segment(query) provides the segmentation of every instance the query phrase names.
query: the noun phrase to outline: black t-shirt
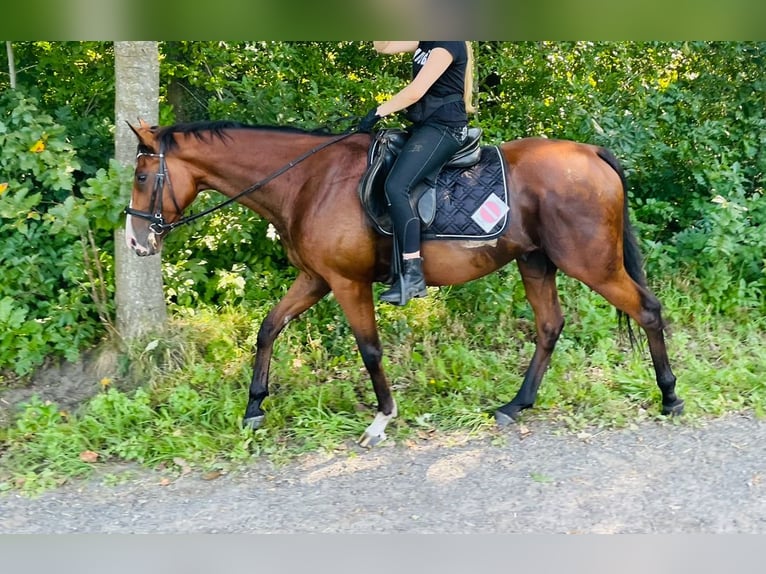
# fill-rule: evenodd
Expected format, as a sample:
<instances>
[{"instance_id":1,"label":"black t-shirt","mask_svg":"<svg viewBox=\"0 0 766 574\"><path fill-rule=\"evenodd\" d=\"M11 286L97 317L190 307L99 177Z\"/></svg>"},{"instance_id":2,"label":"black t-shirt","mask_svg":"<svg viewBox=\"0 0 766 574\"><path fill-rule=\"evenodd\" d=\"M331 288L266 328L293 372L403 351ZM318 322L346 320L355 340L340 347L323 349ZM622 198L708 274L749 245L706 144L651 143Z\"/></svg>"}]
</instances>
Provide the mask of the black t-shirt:
<instances>
[{"instance_id":1,"label":"black t-shirt","mask_svg":"<svg viewBox=\"0 0 766 574\"><path fill-rule=\"evenodd\" d=\"M417 76L427 60L432 50L436 48L444 48L452 55L453 59L449 66L428 90L424 98L433 97L441 98L450 95L457 94L462 97L457 101L447 103L433 113L427 120L461 128L467 124L467 117L463 96L467 61L467 49L464 41L445 42L437 41L420 41L413 57L413 79Z\"/></svg>"}]
</instances>

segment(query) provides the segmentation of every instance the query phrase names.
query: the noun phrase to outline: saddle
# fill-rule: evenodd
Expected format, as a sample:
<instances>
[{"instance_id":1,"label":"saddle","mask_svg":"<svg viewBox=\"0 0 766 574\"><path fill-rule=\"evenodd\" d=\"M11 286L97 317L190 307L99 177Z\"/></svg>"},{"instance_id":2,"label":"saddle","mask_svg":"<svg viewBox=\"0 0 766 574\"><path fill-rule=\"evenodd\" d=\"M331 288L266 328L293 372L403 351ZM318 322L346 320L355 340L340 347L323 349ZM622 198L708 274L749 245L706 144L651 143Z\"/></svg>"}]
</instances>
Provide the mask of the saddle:
<instances>
[{"instance_id":1,"label":"saddle","mask_svg":"<svg viewBox=\"0 0 766 574\"><path fill-rule=\"evenodd\" d=\"M378 131L375 135L368 151L368 168L361 180L358 188L360 199L366 211L381 234L390 235L392 226L384 191L385 179L396 158L403 148L408 138L408 134L405 130L394 128L386 128ZM466 141L463 145L444 166L444 168L468 168L478 163L481 157L481 149L480 144L482 129L477 127L469 127ZM430 226L436 215L436 188L424 182L413 191L410 197L414 210L420 218L424 227Z\"/></svg>"}]
</instances>

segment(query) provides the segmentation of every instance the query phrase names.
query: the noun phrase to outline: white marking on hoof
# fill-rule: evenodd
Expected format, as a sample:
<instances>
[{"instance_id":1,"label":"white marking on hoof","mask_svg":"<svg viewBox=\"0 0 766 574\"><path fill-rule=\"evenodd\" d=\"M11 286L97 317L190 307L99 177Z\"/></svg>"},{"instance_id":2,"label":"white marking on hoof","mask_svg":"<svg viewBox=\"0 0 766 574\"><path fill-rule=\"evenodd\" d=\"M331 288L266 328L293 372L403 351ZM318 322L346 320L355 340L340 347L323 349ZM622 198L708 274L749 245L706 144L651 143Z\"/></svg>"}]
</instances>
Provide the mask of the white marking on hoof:
<instances>
[{"instance_id":1,"label":"white marking on hoof","mask_svg":"<svg viewBox=\"0 0 766 574\"><path fill-rule=\"evenodd\" d=\"M369 425L359 440L359 445L365 448L370 448L384 441L388 437L385 433L385 429L390 421L397 416L397 411L396 405L394 402L394 407L390 415L385 415L381 412L377 413L371 425Z\"/></svg>"},{"instance_id":2,"label":"white marking on hoof","mask_svg":"<svg viewBox=\"0 0 766 574\"><path fill-rule=\"evenodd\" d=\"M359 445L364 448L371 448L377 445L386 440L387 436L382 430L378 435L371 436L366 430L359 441Z\"/></svg>"}]
</instances>

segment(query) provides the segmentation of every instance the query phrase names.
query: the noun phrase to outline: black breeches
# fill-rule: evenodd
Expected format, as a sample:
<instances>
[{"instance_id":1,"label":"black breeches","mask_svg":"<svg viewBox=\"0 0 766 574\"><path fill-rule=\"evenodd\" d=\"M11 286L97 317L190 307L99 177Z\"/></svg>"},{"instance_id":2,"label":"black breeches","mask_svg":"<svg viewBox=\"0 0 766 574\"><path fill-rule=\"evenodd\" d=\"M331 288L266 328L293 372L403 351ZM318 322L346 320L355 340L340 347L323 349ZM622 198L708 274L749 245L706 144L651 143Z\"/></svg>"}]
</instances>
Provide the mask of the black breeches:
<instances>
[{"instance_id":1,"label":"black breeches","mask_svg":"<svg viewBox=\"0 0 766 574\"><path fill-rule=\"evenodd\" d=\"M385 193L390 206L390 211L394 229L395 238L400 246L402 253L412 253L420 250L420 220L410 201L411 192L424 181L433 186L440 170L443 166L461 146L465 139L465 130L461 128L454 128L433 124L425 124L416 127L393 165L385 183Z\"/></svg>"}]
</instances>

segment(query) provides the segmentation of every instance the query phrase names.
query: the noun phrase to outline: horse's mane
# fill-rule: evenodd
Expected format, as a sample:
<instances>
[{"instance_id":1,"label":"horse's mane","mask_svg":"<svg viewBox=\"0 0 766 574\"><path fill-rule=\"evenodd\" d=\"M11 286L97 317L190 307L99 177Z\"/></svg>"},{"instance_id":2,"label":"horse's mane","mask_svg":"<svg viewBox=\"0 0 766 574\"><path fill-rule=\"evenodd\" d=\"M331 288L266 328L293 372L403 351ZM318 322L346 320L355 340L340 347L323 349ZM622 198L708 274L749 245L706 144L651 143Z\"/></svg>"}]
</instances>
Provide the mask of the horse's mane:
<instances>
[{"instance_id":1,"label":"horse's mane","mask_svg":"<svg viewBox=\"0 0 766 574\"><path fill-rule=\"evenodd\" d=\"M181 123L159 128L157 139L164 148L169 151L178 146L174 134L186 134L191 135L201 141L206 141L211 138L217 138L225 142L230 136L229 132L233 130L263 130L287 133L318 135L331 135L330 131L325 128L310 130L287 126L257 125L251 125L229 120L218 120L216 121L204 121L188 123Z\"/></svg>"}]
</instances>

